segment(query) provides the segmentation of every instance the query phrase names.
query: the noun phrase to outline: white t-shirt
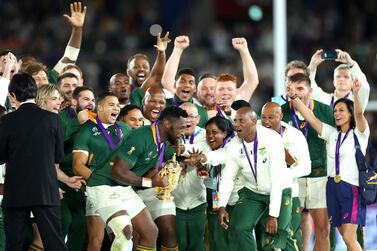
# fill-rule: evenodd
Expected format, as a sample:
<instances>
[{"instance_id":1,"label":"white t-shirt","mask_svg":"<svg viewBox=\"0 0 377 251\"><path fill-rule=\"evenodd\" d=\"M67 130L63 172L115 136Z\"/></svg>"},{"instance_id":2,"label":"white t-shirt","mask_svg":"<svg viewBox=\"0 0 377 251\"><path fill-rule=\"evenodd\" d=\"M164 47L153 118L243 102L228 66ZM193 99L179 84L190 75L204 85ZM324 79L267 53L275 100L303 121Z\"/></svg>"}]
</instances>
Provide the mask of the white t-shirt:
<instances>
[{"instance_id":1,"label":"white t-shirt","mask_svg":"<svg viewBox=\"0 0 377 251\"><path fill-rule=\"evenodd\" d=\"M342 180L353 185L359 186L358 175L358 169L355 157L355 148L353 131L357 137L360 144L360 149L365 156L369 136L370 132L368 124L365 130L362 134L357 128L350 131L347 137L341 145L339 150L340 158L340 164L339 173ZM327 124L322 123L322 135L319 135L321 138L327 141L327 170L328 176L333 177L336 175L335 161L335 157L336 145L338 137L339 131L335 128ZM341 133L341 139L342 141L346 133Z\"/></svg>"}]
</instances>

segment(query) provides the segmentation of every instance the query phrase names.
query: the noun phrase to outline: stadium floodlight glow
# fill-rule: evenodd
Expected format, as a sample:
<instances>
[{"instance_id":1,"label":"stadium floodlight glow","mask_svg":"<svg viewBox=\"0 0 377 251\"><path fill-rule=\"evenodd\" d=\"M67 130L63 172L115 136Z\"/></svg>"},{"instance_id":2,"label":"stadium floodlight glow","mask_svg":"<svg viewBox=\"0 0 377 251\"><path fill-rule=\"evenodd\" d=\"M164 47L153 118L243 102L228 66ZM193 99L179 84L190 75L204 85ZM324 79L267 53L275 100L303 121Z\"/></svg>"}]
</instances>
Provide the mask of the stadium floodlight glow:
<instances>
[{"instance_id":1,"label":"stadium floodlight glow","mask_svg":"<svg viewBox=\"0 0 377 251\"><path fill-rule=\"evenodd\" d=\"M254 21L258 21L262 20L263 16L263 11L261 7L256 5L253 5L249 7L248 14L250 19Z\"/></svg>"},{"instance_id":2,"label":"stadium floodlight glow","mask_svg":"<svg viewBox=\"0 0 377 251\"><path fill-rule=\"evenodd\" d=\"M159 32L160 34L162 31L162 27L158 24L153 24L152 26L151 24L149 31L152 36L157 36Z\"/></svg>"}]
</instances>

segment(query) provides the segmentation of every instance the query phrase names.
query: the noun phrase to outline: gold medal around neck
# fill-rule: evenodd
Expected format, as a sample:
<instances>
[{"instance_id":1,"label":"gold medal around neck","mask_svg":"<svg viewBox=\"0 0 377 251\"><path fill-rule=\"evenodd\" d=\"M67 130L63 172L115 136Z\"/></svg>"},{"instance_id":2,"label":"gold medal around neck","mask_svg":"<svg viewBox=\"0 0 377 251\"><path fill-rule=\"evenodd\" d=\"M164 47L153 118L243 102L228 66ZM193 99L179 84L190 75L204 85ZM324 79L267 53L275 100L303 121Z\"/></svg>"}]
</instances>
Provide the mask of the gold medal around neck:
<instances>
[{"instance_id":1,"label":"gold medal around neck","mask_svg":"<svg viewBox=\"0 0 377 251\"><path fill-rule=\"evenodd\" d=\"M341 180L341 176L339 175L335 175L334 180L335 183L339 183Z\"/></svg>"}]
</instances>

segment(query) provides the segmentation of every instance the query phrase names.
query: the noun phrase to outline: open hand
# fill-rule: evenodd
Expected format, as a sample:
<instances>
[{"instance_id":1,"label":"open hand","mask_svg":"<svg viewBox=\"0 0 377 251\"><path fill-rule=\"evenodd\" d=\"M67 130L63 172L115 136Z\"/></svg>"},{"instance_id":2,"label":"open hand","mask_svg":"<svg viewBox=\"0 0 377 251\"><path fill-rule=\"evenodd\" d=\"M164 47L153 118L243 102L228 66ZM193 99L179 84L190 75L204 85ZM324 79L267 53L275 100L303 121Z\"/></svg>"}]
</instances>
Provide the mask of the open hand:
<instances>
[{"instance_id":1,"label":"open hand","mask_svg":"<svg viewBox=\"0 0 377 251\"><path fill-rule=\"evenodd\" d=\"M277 229L278 225L277 222L277 218L270 216L268 216L268 219L266 225L266 232L270 234L275 234L277 233Z\"/></svg>"},{"instance_id":2,"label":"open hand","mask_svg":"<svg viewBox=\"0 0 377 251\"><path fill-rule=\"evenodd\" d=\"M82 3L80 2L73 2L75 3L71 3L70 6L71 16L70 16L66 14L63 15L73 27L78 28L82 28L84 23L87 8L85 5L82 9Z\"/></svg>"},{"instance_id":3,"label":"open hand","mask_svg":"<svg viewBox=\"0 0 377 251\"><path fill-rule=\"evenodd\" d=\"M221 226L225 229L226 229L230 226L228 225L229 223L229 215L226 210L225 207L220 207L218 213L218 220Z\"/></svg>"},{"instance_id":4,"label":"open hand","mask_svg":"<svg viewBox=\"0 0 377 251\"><path fill-rule=\"evenodd\" d=\"M77 192L81 187L82 185L86 185L86 183L84 179L83 180L82 176L71 176L73 177L69 177L67 182L66 185L76 190Z\"/></svg>"},{"instance_id":5,"label":"open hand","mask_svg":"<svg viewBox=\"0 0 377 251\"><path fill-rule=\"evenodd\" d=\"M158 33L157 37L157 41L156 45L153 46L156 48L157 48L157 50L162 52L166 50L168 44L169 42L170 44L171 40L169 37L169 32L167 32L164 37L161 38L161 33Z\"/></svg>"}]
</instances>

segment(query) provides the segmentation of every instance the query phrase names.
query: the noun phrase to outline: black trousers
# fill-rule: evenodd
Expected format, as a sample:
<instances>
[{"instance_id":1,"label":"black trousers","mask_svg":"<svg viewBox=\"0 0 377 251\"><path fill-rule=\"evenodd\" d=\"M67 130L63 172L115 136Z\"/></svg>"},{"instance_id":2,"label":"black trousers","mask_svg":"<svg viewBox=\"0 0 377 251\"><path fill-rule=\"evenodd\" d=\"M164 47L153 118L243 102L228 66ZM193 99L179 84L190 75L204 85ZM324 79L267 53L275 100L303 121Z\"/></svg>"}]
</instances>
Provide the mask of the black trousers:
<instances>
[{"instance_id":1,"label":"black trousers","mask_svg":"<svg viewBox=\"0 0 377 251\"><path fill-rule=\"evenodd\" d=\"M39 230L45 250L48 251L68 251L65 245L62 234L62 228L60 218L60 206L33 206L31 207L3 208L4 218L4 225L6 241L6 251L22 251L24 239L25 238L24 233L30 218L30 212L32 212Z\"/></svg>"}]
</instances>

